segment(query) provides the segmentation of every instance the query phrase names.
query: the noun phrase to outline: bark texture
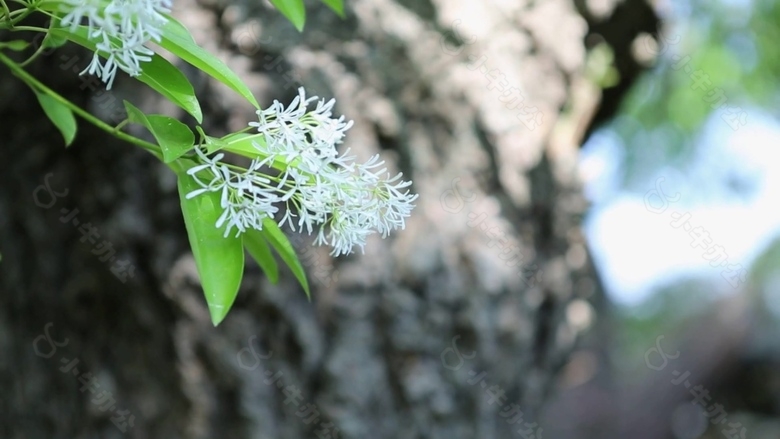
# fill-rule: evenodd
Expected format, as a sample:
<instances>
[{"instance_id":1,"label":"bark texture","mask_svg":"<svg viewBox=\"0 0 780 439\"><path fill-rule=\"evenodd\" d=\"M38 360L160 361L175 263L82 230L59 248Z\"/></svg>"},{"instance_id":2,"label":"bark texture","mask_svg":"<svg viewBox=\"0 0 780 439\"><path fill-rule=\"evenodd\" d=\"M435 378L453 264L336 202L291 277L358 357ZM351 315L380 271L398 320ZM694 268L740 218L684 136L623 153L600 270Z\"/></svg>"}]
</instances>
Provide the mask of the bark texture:
<instances>
[{"instance_id":1,"label":"bark texture","mask_svg":"<svg viewBox=\"0 0 780 439\"><path fill-rule=\"evenodd\" d=\"M174 175L151 157L82 124L77 142L65 151L55 130L45 121L34 96L4 69L0 78L0 137L6 157L0 168L0 433L11 438L133 437L232 438L511 438L521 429L536 431L537 412L579 336L596 318L590 302L601 294L580 228L586 204L575 170L577 149L599 105L601 91L590 82L585 64L588 23L570 0L500 2L375 0L349 1L345 21L320 5L310 5L307 27L300 35L278 14L256 1L180 0L176 12L202 45L219 55L249 83L264 106L276 99L289 103L301 82L311 94L337 98L337 111L356 121L345 143L363 159L380 151L391 166L412 179L420 201L405 230L386 240L371 239L364 254L333 260L307 237L294 238L313 287L311 304L288 272L273 286L250 260L235 307L218 329L211 326L184 230ZM239 97L181 66L191 76L204 106L206 131L216 135L243 127L255 116ZM79 93L77 76L60 68L67 56L87 56L67 49L44 58L31 68L47 83L106 117L113 111L93 94ZM129 99L150 111L177 114L176 110L128 80L118 81L111 96ZM106 242L135 269L123 284L96 249ZM113 423L118 411L100 409L108 395L135 420L124 435ZM514 425L501 416L516 404L524 419ZM76 208L79 227L60 219ZM97 228L99 238L80 232L86 222ZM93 388L79 381L84 371L94 374ZM511 100L511 87L517 87L524 100Z\"/></svg>"}]
</instances>

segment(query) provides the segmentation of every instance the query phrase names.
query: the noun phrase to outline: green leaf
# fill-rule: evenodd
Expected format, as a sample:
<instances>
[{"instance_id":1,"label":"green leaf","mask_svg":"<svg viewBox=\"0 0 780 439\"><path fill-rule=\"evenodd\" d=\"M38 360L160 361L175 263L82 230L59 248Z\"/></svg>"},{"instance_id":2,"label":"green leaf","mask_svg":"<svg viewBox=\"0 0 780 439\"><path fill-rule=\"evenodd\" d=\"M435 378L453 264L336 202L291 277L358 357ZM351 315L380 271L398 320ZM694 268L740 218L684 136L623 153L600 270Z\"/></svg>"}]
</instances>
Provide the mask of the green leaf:
<instances>
[{"instance_id":1,"label":"green leaf","mask_svg":"<svg viewBox=\"0 0 780 439\"><path fill-rule=\"evenodd\" d=\"M77 127L76 120L72 111L66 106L52 97L46 94L36 92L37 98L45 113L48 117L61 133L65 141L66 146L70 145L74 139L77 131Z\"/></svg>"},{"instance_id":2,"label":"green leaf","mask_svg":"<svg viewBox=\"0 0 780 439\"><path fill-rule=\"evenodd\" d=\"M201 126L196 126L196 130L201 137L201 143L205 142L207 153L209 154L222 148L224 143L221 139L206 135Z\"/></svg>"},{"instance_id":3,"label":"green leaf","mask_svg":"<svg viewBox=\"0 0 780 439\"><path fill-rule=\"evenodd\" d=\"M272 283L278 283L278 267L267 242L260 231L254 229L250 229L242 234L244 245L250 254L262 269Z\"/></svg>"},{"instance_id":4,"label":"green leaf","mask_svg":"<svg viewBox=\"0 0 780 439\"><path fill-rule=\"evenodd\" d=\"M46 48L56 49L64 45L68 42L68 39L61 36L55 36L53 33L49 32L46 37L43 41L42 45Z\"/></svg>"},{"instance_id":5,"label":"green leaf","mask_svg":"<svg viewBox=\"0 0 780 439\"><path fill-rule=\"evenodd\" d=\"M154 136L162 150L164 163L170 163L179 158L189 151L194 147L195 137L191 130L184 124L173 118L162 115L146 115L140 110L127 101L124 101L124 105L127 112L129 121L135 123L145 126Z\"/></svg>"},{"instance_id":6,"label":"green leaf","mask_svg":"<svg viewBox=\"0 0 780 439\"><path fill-rule=\"evenodd\" d=\"M265 158L266 156L260 153L257 148L253 145L255 142L263 146L266 145L265 135L261 133L252 134L246 133L232 133L220 139L213 139L210 144L207 139L207 151L209 154L219 150L223 150L249 158ZM279 157L269 164L275 169L282 171L286 170L289 166L284 158ZM300 160L298 158L291 163L294 165Z\"/></svg>"},{"instance_id":7,"label":"green leaf","mask_svg":"<svg viewBox=\"0 0 780 439\"><path fill-rule=\"evenodd\" d=\"M260 153L253 143L257 142L263 146L265 146L265 135L260 133L256 134L240 133L237 133L226 136L225 138L221 139L223 143L221 149L248 157L258 157Z\"/></svg>"},{"instance_id":8,"label":"green leaf","mask_svg":"<svg viewBox=\"0 0 780 439\"><path fill-rule=\"evenodd\" d=\"M281 230L275 221L266 217L263 221L263 228L262 232L265 237L278 253L282 259L291 270L303 288L309 300L311 299L308 282L303 268L297 256L293 247L286 236Z\"/></svg>"},{"instance_id":9,"label":"green leaf","mask_svg":"<svg viewBox=\"0 0 780 439\"><path fill-rule=\"evenodd\" d=\"M14 51L22 51L29 46L29 42L22 40L14 40L7 42L0 42L0 48L7 48Z\"/></svg>"},{"instance_id":10,"label":"green leaf","mask_svg":"<svg viewBox=\"0 0 780 439\"><path fill-rule=\"evenodd\" d=\"M55 49L60 47L64 45L68 42L68 39L61 36L55 36L51 31L45 33L43 40L41 44L44 49ZM60 17L52 17L49 23L49 30L54 29L52 28L62 27ZM33 43L36 43L37 39L41 35L38 35L33 41ZM62 6L59 4L58 8Z\"/></svg>"},{"instance_id":11,"label":"green leaf","mask_svg":"<svg viewBox=\"0 0 780 439\"><path fill-rule=\"evenodd\" d=\"M238 292L243 274L244 264L244 252L241 238L230 235L224 238L222 230L214 226L222 213L220 205L220 194L216 192L207 192L186 200L186 194L201 187L185 171L195 164L192 160L183 159L179 162L186 166L177 167L178 185L182 211L190 243L213 324L216 326L224 319L234 302Z\"/></svg>"},{"instance_id":12,"label":"green leaf","mask_svg":"<svg viewBox=\"0 0 780 439\"><path fill-rule=\"evenodd\" d=\"M305 21L305 8L302 0L270 0L273 5L294 25L299 32L302 31Z\"/></svg>"},{"instance_id":13,"label":"green leaf","mask_svg":"<svg viewBox=\"0 0 780 439\"><path fill-rule=\"evenodd\" d=\"M264 143L264 136L261 134L252 134L245 132L236 132L238 133L233 133L226 135L220 139L226 145L229 143L233 143L237 141L242 139L246 139L250 137L258 138L263 138Z\"/></svg>"},{"instance_id":14,"label":"green leaf","mask_svg":"<svg viewBox=\"0 0 780 439\"><path fill-rule=\"evenodd\" d=\"M159 45L188 63L196 67L205 73L211 76L240 94L259 110L260 106L246 84L220 60L210 53L198 46L187 29L172 17L167 16L168 22L162 29L162 39Z\"/></svg>"},{"instance_id":15,"label":"green leaf","mask_svg":"<svg viewBox=\"0 0 780 439\"><path fill-rule=\"evenodd\" d=\"M202 111L194 91L193 87L189 81L179 69L158 54L155 54L150 62L142 63L142 72L136 79L148 85L162 95L194 117L198 123L202 123L203 116Z\"/></svg>"},{"instance_id":16,"label":"green leaf","mask_svg":"<svg viewBox=\"0 0 780 439\"><path fill-rule=\"evenodd\" d=\"M324 3L341 17L341 18L345 18L343 2L343 0L322 0L323 4Z\"/></svg>"},{"instance_id":17,"label":"green leaf","mask_svg":"<svg viewBox=\"0 0 780 439\"><path fill-rule=\"evenodd\" d=\"M136 79L146 84L194 117L200 124L202 120L202 111L191 84L181 71L160 55L154 54L151 60L141 65L141 74ZM80 26L72 33L69 28L55 28L50 30L51 35L67 39L92 51L96 51L96 43L88 38L88 27ZM99 54L105 58L104 54Z\"/></svg>"}]
</instances>

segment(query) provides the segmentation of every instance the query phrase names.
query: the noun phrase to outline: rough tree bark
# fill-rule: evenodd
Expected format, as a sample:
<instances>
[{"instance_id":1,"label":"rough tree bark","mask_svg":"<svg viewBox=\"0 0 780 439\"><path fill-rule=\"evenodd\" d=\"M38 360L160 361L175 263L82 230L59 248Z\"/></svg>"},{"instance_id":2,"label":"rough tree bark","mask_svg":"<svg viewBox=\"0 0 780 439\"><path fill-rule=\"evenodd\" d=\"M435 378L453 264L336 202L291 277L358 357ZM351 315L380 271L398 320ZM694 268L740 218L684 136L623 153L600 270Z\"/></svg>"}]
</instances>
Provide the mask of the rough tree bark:
<instances>
[{"instance_id":1,"label":"rough tree bark","mask_svg":"<svg viewBox=\"0 0 780 439\"><path fill-rule=\"evenodd\" d=\"M343 21L321 6L313 6L303 35L259 1L180 0L176 12L208 49L218 53L247 80L263 104L292 99L298 81L312 94L337 98L337 111L356 121L345 143L363 158L378 151L413 180L420 199L406 230L386 240L371 239L365 254L332 260L325 249L311 248L308 237L296 239L313 287L311 304L287 272L276 286L269 283L251 261L235 306L221 327L212 328L186 238L173 174L151 157L82 124L77 142L66 151L30 93L4 69L0 77L0 137L6 158L0 165L0 429L4 438L123 437L96 399L105 391L135 418L124 437L246 438L313 437L331 422L344 438L508 438L532 421L579 335L594 318L590 301L601 294L579 225L586 205L575 171L577 149L599 104L600 90L589 83L585 73L587 22L569 0L499 2L374 0L348 1L348 18ZM189 71L203 100L208 132L242 128L254 115L237 97ZM79 93L77 76L61 70L62 57L68 49L42 59L31 68L48 83L98 112L102 111L94 96ZM155 112L177 111L126 80L119 80L111 96L130 99ZM136 268L123 284L94 249L105 241ZM85 387L73 372L60 372L75 358L80 373L92 372L100 389ZM523 409L524 421L510 425L500 413L515 403ZM59 219L75 207L80 227ZM90 222L101 236L95 240L78 229ZM45 327L58 346L49 359ZM517 86L525 100L501 97ZM49 204L45 187L63 194ZM491 403L489 389L506 393ZM311 403L320 416L302 415ZM483 384L470 384L483 371Z\"/></svg>"}]
</instances>

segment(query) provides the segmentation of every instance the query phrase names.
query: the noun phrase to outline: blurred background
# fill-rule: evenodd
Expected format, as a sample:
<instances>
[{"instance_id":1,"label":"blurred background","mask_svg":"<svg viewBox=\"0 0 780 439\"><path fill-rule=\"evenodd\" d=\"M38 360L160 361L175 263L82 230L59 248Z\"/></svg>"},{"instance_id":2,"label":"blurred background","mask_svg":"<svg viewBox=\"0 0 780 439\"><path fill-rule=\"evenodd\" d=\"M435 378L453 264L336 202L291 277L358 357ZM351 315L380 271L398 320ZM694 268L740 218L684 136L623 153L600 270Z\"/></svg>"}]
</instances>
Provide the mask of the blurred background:
<instances>
[{"instance_id":1,"label":"blurred background","mask_svg":"<svg viewBox=\"0 0 780 439\"><path fill-rule=\"evenodd\" d=\"M590 206L583 228L609 303L612 323L574 354L569 365L570 381L546 410L551 419L561 419L552 437L603 437L604 431L621 433L610 437L685 438L768 438L780 435L778 420L777 325L778 216L775 201L780 189L776 181L778 129L773 40L777 31L778 5L771 1L709 1L655 2L655 10L663 21L661 34L636 46L637 53L656 59L626 94L614 118L596 129L584 144L579 164ZM591 407L586 413L558 418L560 408L574 410L586 400Z\"/></svg>"},{"instance_id":2,"label":"blurred background","mask_svg":"<svg viewBox=\"0 0 780 439\"><path fill-rule=\"evenodd\" d=\"M301 34L266 2L255 0L175 0L174 13L206 49L218 55L247 82L265 107L276 99L288 104L303 85L309 94L337 100L335 112L356 121L344 144L364 159L380 152L393 170L403 171L421 197L406 230L389 238L370 240L365 253L334 259L307 236L292 236L313 287L309 303L289 272L272 285L250 261L235 307L218 329L211 326L182 222L174 175L153 158L82 124L76 142L64 151L57 131L45 121L34 98L8 71L0 70L0 143L10 159L0 165L0 437L17 438L571 438L780 438L780 294L780 207L780 171L777 73L780 69L780 5L771 0L513 0L347 0L344 20L319 2L307 2L307 26ZM89 63L89 53L65 46L27 67L41 80L111 123L121 122L123 98L149 112L170 114L194 126L179 110L125 76L108 93L76 74ZM204 108L204 130L213 136L241 129L256 116L242 99L183 64L177 64L191 79ZM92 239L70 221L75 217L98 228L100 237ZM108 242L121 266L105 261Z\"/></svg>"}]
</instances>

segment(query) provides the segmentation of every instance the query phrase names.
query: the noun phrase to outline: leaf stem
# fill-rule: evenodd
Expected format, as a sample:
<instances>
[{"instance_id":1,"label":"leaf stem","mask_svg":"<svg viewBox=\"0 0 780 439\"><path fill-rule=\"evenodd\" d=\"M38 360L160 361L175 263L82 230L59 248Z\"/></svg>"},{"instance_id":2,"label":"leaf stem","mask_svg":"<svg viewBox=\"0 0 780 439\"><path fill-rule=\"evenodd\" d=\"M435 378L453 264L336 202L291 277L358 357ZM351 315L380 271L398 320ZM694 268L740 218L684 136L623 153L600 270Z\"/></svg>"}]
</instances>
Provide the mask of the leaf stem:
<instances>
[{"instance_id":1,"label":"leaf stem","mask_svg":"<svg viewBox=\"0 0 780 439\"><path fill-rule=\"evenodd\" d=\"M2 8L5 15L5 19L6 17L10 23L11 19L11 12L8 6L5 1L6 0L0 0L0 4L2 4Z\"/></svg>"},{"instance_id":2,"label":"leaf stem","mask_svg":"<svg viewBox=\"0 0 780 439\"><path fill-rule=\"evenodd\" d=\"M48 32L49 30L50 29L40 27L32 26L14 26L9 30L18 31L27 31L44 32Z\"/></svg>"},{"instance_id":3,"label":"leaf stem","mask_svg":"<svg viewBox=\"0 0 780 439\"><path fill-rule=\"evenodd\" d=\"M46 32L46 34L41 42L39 46L36 50L31 56L21 63L19 65L20 68L24 68L27 65L33 61L39 56L46 50L46 43L49 38L51 34L50 32Z\"/></svg>"},{"instance_id":4,"label":"leaf stem","mask_svg":"<svg viewBox=\"0 0 780 439\"><path fill-rule=\"evenodd\" d=\"M114 129L115 132L120 132L121 129L130 122L129 118L126 118L117 125Z\"/></svg>"},{"instance_id":5,"label":"leaf stem","mask_svg":"<svg viewBox=\"0 0 780 439\"><path fill-rule=\"evenodd\" d=\"M11 69L12 73L26 83L30 87L47 94L96 127L120 139L140 147L144 149L162 161L162 153L160 148L156 145L120 131L116 128L104 122L60 95L33 77L16 63L0 52L0 61Z\"/></svg>"},{"instance_id":6,"label":"leaf stem","mask_svg":"<svg viewBox=\"0 0 780 439\"><path fill-rule=\"evenodd\" d=\"M0 28L7 28L13 30L17 30L16 24L21 21L29 15L37 10L29 4L22 3L25 7L24 9L20 9L13 11L8 14L9 21L6 23L0 23ZM19 30L32 30L39 29L33 27L27 26L23 26L22 27L27 29L17 29ZM16 17L14 18L11 17L16 15ZM7 7L5 3L3 5Z\"/></svg>"}]
</instances>

